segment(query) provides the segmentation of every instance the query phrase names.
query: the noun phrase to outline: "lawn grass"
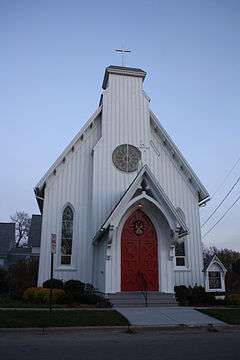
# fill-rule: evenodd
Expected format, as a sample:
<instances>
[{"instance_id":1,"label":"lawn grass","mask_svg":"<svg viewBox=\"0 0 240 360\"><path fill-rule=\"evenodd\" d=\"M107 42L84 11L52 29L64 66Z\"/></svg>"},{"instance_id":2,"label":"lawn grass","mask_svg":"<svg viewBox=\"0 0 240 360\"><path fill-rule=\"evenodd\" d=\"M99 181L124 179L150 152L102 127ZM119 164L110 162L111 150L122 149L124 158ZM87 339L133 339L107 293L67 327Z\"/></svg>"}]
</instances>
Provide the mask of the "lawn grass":
<instances>
[{"instance_id":1,"label":"lawn grass","mask_svg":"<svg viewBox=\"0 0 240 360\"><path fill-rule=\"evenodd\" d=\"M226 308L216 309L212 308L214 309L199 309L197 310L205 314L213 317L224 322L235 325L240 325L240 308Z\"/></svg>"},{"instance_id":2,"label":"lawn grass","mask_svg":"<svg viewBox=\"0 0 240 360\"><path fill-rule=\"evenodd\" d=\"M7 295L0 295L0 308L17 308L15 309L24 308L40 308L38 309L45 308L49 308L49 305L47 304L32 303L17 299L14 299ZM75 308L79 307L80 308L96 308L96 305L92 304L91 305L87 304L53 304L53 308L68 308L70 307Z\"/></svg>"},{"instance_id":3,"label":"lawn grass","mask_svg":"<svg viewBox=\"0 0 240 360\"><path fill-rule=\"evenodd\" d=\"M35 304L28 302L24 302L23 300L13 299L9 298L11 297L1 297L0 295L0 308L47 308L50 306L47 304ZM53 306L58 308L60 307L64 307L64 305L62 305L54 304Z\"/></svg>"},{"instance_id":4,"label":"lawn grass","mask_svg":"<svg viewBox=\"0 0 240 360\"><path fill-rule=\"evenodd\" d=\"M57 327L80 326L114 326L129 325L128 321L120 314L114 310L102 311L104 310L58 310L54 311L53 309L51 316L48 311L44 310L0 310L0 327L4 328L27 327L51 327L49 326Z\"/></svg>"}]
</instances>

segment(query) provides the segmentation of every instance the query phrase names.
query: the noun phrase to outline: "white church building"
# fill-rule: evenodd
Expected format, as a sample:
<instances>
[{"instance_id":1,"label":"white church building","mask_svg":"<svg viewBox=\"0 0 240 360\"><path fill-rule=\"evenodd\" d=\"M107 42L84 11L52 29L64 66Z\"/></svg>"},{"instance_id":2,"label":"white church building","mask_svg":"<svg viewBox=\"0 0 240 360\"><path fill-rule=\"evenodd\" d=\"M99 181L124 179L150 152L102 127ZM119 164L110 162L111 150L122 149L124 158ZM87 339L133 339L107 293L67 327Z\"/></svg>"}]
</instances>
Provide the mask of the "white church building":
<instances>
[{"instance_id":1,"label":"white church building","mask_svg":"<svg viewBox=\"0 0 240 360\"><path fill-rule=\"evenodd\" d=\"M150 110L150 100L142 88L147 73L141 69L117 66L108 66L105 71L99 106L80 131L39 182L34 190L42 216L42 226L38 285L50 278L51 256L51 237L56 238L56 252L54 256L54 277L65 280L76 279L90 284L103 293L135 292L144 290L173 294L175 285L204 285L203 260L200 225L199 206L209 199L208 192L162 126L154 113Z\"/></svg>"}]
</instances>

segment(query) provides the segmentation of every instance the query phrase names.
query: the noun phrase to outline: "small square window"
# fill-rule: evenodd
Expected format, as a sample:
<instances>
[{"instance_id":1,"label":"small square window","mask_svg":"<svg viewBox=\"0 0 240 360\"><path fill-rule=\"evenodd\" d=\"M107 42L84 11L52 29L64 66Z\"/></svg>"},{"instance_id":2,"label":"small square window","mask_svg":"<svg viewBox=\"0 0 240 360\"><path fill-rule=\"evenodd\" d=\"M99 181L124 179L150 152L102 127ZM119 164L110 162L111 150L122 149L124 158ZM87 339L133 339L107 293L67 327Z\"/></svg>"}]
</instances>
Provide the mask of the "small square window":
<instances>
[{"instance_id":1,"label":"small square window","mask_svg":"<svg viewBox=\"0 0 240 360\"><path fill-rule=\"evenodd\" d=\"M176 266L185 266L185 258L183 257L176 257Z\"/></svg>"}]
</instances>

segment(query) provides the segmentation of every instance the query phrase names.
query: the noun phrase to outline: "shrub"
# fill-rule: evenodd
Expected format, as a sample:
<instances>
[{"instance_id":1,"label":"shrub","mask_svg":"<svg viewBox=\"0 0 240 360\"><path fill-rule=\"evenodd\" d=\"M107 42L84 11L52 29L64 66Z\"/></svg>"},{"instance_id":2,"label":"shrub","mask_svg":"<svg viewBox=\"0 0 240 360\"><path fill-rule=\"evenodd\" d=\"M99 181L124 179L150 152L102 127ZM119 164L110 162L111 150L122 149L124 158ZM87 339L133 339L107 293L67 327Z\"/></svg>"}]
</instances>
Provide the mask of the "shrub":
<instances>
[{"instance_id":1,"label":"shrub","mask_svg":"<svg viewBox=\"0 0 240 360\"><path fill-rule=\"evenodd\" d=\"M82 282L78 280L69 280L65 282L63 286L65 292L68 293L75 293L77 292L82 293L84 292L85 284Z\"/></svg>"},{"instance_id":2,"label":"shrub","mask_svg":"<svg viewBox=\"0 0 240 360\"><path fill-rule=\"evenodd\" d=\"M240 293L240 274L232 271L228 271L226 274L225 281L226 291L232 293Z\"/></svg>"},{"instance_id":3,"label":"shrub","mask_svg":"<svg viewBox=\"0 0 240 360\"><path fill-rule=\"evenodd\" d=\"M203 300L202 304L204 305L208 305L213 306L211 305L216 305L216 299L214 294L213 293L205 292L205 294L203 298L201 299ZM201 306L201 303L200 304Z\"/></svg>"},{"instance_id":4,"label":"shrub","mask_svg":"<svg viewBox=\"0 0 240 360\"><path fill-rule=\"evenodd\" d=\"M184 285L178 285L180 286L175 286L174 288L176 299L179 304L180 305L185 306L189 305L190 293L190 289L188 288Z\"/></svg>"},{"instance_id":5,"label":"shrub","mask_svg":"<svg viewBox=\"0 0 240 360\"><path fill-rule=\"evenodd\" d=\"M94 293L95 289L93 285L88 283L86 283L84 288L84 292L90 294Z\"/></svg>"},{"instance_id":6,"label":"shrub","mask_svg":"<svg viewBox=\"0 0 240 360\"><path fill-rule=\"evenodd\" d=\"M84 292L85 284L82 282L78 280L69 280L64 283L63 288L66 294L67 301L68 303L77 302L81 302L81 297L83 296Z\"/></svg>"},{"instance_id":7,"label":"shrub","mask_svg":"<svg viewBox=\"0 0 240 360\"><path fill-rule=\"evenodd\" d=\"M190 288L190 292L189 305L197 305L208 304L208 297L211 303L213 301L209 298L213 299L212 298L211 294L208 295L206 292L204 287L195 285L192 289L192 287L188 287Z\"/></svg>"},{"instance_id":8,"label":"shrub","mask_svg":"<svg viewBox=\"0 0 240 360\"><path fill-rule=\"evenodd\" d=\"M51 279L47 280L43 283L43 288L48 288L49 290L52 286L53 289L63 289L63 281L58 279L54 279L54 277L51 282ZM51 287L51 283L52 281L52 285Z\"/></svg>"},{"instance_id":9,"label":"shrub","mask_svg":"<svg viewBox=\"0 0 240 360\"><path fill-rule=\"evenodd\" d=\"M36 286L37 282L38 268L38 260L34 258L32 258L28 260L22 260L10 266L8 270L8 275L7 277L11 296L15 298L22 298L22 296L24 292L27 288Z\"/></svg>"},{"instance_id":10,"label":"shrub","mask_svg":"<svg viewBox=\"0 0 240 360\"><path fill-rule=\"evenodd\" d=\"M26 301L30 302L34 302L34 299L36 291L37 288L33 287L29 287L31 288L26 289L23 294L23 300Z\"/></svg>"},{"instance_id":11,"label":"shrub","mask_svg":"<svg viewBox=\"0 0 240 360\"><path fill-rule=\"evenodd\" d=\"M49 303L50 295L50 289L46 288L36 287L35 288L31 287L24 291L23 298L26 301L33 303L42 304L47 304ZM65 299L65 293L63 289L53 289L52 298L52 302L56 304L60 304L64 303Z\"/></svg>"},{"instance_id":12,"label":"shrub","mask_svg":"<svg viewBox=\"0 0 240 360\"><path fill-rule=\"evenodd\" d=\"M79 298L79 302L83 304L94 305L95 305L98 307L105 308L112 307L111 302L110 304L109 300L108 300L101 296L91 293L83 293Z\"/></svg>"},{"instance_id":13,"label":"shrub","mask_svg":"<svg viewBox=\"0 0 240 360\"><path fill-rule=\"evenodd\" d=\"M238 293L231 293L233 294L228 294L226 297L226 304L229 305L235 305L239 306L240 304L240 294Z\"/></svg>"},{"instance_id":14,"label":"shrub","mask_svg":"<svg viewBox=\"0 0 240 360\"><path fill-rule=\"evenodd\" d=\"M176 299L180 305L186 306L187 305L193 306L204 305L214 305L216 300L214 294L206 292L204 287L195 285L193 288L191 286L187 287L185 285L181 285L179 286L175 286L175 293Z\"/></svg>"}]
</instances>

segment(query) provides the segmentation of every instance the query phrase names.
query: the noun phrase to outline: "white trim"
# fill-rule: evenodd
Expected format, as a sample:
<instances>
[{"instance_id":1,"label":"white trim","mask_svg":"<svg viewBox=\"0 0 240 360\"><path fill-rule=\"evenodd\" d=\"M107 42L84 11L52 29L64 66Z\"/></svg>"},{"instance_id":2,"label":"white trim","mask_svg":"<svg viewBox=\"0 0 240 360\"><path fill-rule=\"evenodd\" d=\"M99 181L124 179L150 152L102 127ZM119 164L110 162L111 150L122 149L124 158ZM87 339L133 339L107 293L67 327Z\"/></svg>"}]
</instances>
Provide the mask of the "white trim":
<instances>
[{"instance_id":1,"label":"white trim","mask_svg":"<svg viewBox=\"0 0 240 360\"><path fill-rule=\"evenodd\" d=\"M161 125L156 115L150 109L150 117L154 124L159 130L162 136L173 150L174 153L176 153L179 160L183 165L186 170L189 174L190 176L193 180L198 189L201 193L203 195L203 199L201 201L209 197L209 194L207 190L191 167L183 156L180 151L176 145L172 140L166 131Z\"/></svg>"},{"instance_id":2,"label":"white trim","mask_svg":"<svg viewBox=\"0 0 240 360\"><path fill-rule=\"evenodd\" d=\"M61 211L58 221L58 222L60 226L58 226L58 233L59 241L57 241L58 245L57 248L56 261L57 267L53 270L67 270L67 269L71 270L75 269L76 271L76 263L74 253L75 255L74 246L75 242L76 244L75 237L76 232L77 234L76 227L76 212L73 205L69 202L66 202L62 208ZM61 264L61 256L62 232L62 218L64 210L69 206L72 209L73 213L73 224L72 241L71 258L71 262L69 265L65 264Z\"/></svg>"},{"instance_id":3,"label":"white trim","mask_svg":"<svg viewBox=\"0 0 240 360\"><path fill-rule=\"evenodd\" d=\"M57 159L51 166L47 172L45 174L40 180L37 184L35 188L42 188L44 184L47 179L52 173L57 166L61 163L63 159L71 150L72 146L74 146L76 142L80 139L81 136L89 126L97 117L101 112L103 106L101 105L92 115L82 128L80 130L70 143L61 154Z\"/></svg>"},{"instance_id":4,"label":"white trim","mask_svg":"<svg viewBox=\"0 0 240 360\"><path fill-rule=\"evenodd\" d=\"M65 266L62 265L53 270L56 271L76 271L77 269L76 267L72 267L70 264L69 266L65 265Z\"/></svg>"},{"instance_id":5,"label":"white trim","mask_svg":"<svg viewBox=\"0 0 240 360\"><path fill-rule=\"evenodd\" d=\"M170 227L164 214L151 202L144 197L143 202L144 207L141 210L149 217L155 228L157 236L158 246L158 264L159 286L159 292L174 293L174 268L173 259L170 255L171 251L171 242L172 240L170 232ZM121 239L123 227L129 217L137 209L132 202L125 210L124 213L116 218L115 226L111 224L108 235L110 242L107 246L107 255L109 256L108 260L105 260L105 292L114 293L121 291Z\"/></svg>"},{"instance_id":6,"label":"white trim","mask_svg":"<svg viewBox=\"0 0 240 360\"><path fill-rule=\"evenodd\" d=\"M227 270L220 260L215 254L214 256L209 264L205 270L205 287L207 292L225 292L225 277ZM211 289L209 286L209 272L213 272L211 271L215 272L215 271L220 273L221 284L221 288L215 289ZM218 269L217 270L213 268L212 270L212 267L216 264Z\"/></svg>"},{"instance_id":7,"label":"white trim","mask_svg":"<svg viewBox=\"0 0 240 360\"><path fill-rule=\"evenodd\" d=\"M133 181L132 183L120 201L101 227L101 231L99 230L94 237L93 243L96 243L98 238L102 231L106 230L110 224L114 225L114 219L119 217L132 204L136 202L141 200L141 198L145 198L155 204L168 220L170 224L170 229L175 230L177 222L187 234L189 231L183 219L179 215L174 206L152 173L147 165L144 165ZM132 199L132 197L137 189L139 188L141 181L144 176L148 176L153 185L152 190L155 191L155 194L158 199L158 201L149 196L143 191L142 194Z\"/></svg>"},{"instance_id":8,"label":"white trim","mask_svg":"<svg viewBox=\"0 0 240 360\"><path fill-rule=\"evenodd\" d=\"M174 271L178 272L176 271L181 271L179 272L183 271L188 272L192 271L190 268L186 267L182 267L178 266L180 267L176 267L175 266Z\"/></svg>"}]
</instances>

